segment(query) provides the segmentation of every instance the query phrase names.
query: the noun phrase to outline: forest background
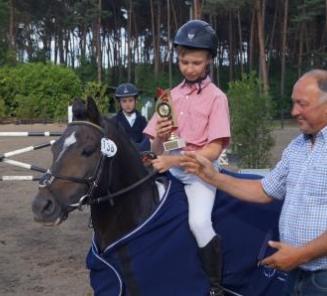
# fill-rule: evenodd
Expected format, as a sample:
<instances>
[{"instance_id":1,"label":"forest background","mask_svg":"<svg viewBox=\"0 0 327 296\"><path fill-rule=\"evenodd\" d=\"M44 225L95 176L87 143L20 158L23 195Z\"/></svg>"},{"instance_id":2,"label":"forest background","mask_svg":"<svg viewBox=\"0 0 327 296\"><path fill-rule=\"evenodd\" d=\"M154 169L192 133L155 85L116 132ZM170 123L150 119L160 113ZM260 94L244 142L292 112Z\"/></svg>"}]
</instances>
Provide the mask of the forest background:
<instances>
[{"instance_id":1,"label":"forest background","mask_svg":"<svg viewBox=\"0 0 327 296\"><path fill-rule=\"evenodd\" d=\"M189 19L203 19L210 23L217 32L218 40L218 51L211 72L214 82L227 93L230 101L234 151L249 167L261 167L267 164L269 148L273 144L270 134L272 128L271 119L278 119L283 126L283 119L290 116L290 97L293 84L302 73L313 68L327 68L327 0L196 0L190 1L148 0L0 0L0 118L59 120L67 119L67 106L75 96L85 97L89 95L95 97L102 111L113 113L118 109L113 94L116 86L120 83L130 81L142 91L139 109L148 101L153 101L156 87L171 88L181 80L177 67L172 42L177 29Z\"/></svg>"}]
</instances>

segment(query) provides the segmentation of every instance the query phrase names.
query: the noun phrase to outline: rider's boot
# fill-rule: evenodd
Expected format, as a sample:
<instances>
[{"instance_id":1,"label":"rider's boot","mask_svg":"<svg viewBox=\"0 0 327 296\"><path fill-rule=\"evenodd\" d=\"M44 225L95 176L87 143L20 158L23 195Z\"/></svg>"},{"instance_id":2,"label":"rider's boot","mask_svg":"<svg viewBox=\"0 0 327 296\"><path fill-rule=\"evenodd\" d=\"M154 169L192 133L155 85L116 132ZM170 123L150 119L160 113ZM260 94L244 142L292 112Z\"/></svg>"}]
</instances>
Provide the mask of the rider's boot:
<instances>
[{"instance_id":1,"label":"rider's boot","mask_svg":"<svg viewBox=\"0 0 327 296\"><path fill-rule=\"evenodd\" d=\"M209 280L210 285L209 296L222 296L224 295L223 291L223 287L221 286L222 270L222 255L221 244L221 240L216 234L212 239L205 247L199 249L199 253L203 269L207 275Z\"/></svg>"}]
</instances>

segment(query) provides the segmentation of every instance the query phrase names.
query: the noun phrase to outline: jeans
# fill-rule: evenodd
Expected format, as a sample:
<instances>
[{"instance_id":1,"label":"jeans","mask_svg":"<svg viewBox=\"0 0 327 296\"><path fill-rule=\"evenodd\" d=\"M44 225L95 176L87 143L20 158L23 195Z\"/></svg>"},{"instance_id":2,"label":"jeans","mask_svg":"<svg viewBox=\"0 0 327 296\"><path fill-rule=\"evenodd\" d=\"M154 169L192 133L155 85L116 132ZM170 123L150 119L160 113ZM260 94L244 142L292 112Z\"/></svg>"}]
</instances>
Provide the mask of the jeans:
<instances>
[{"instance_id":1,"label":"jeans","mask_svg":"<svg viewBox=\"0 0 327 296\"><path fill-rule=\"evenodd\" d=\"M327 296L327 270L313 271L307 271L297 268L289 273L288 277L287 286L284 292L283 296Z\"/></svg>"}]
</instances>

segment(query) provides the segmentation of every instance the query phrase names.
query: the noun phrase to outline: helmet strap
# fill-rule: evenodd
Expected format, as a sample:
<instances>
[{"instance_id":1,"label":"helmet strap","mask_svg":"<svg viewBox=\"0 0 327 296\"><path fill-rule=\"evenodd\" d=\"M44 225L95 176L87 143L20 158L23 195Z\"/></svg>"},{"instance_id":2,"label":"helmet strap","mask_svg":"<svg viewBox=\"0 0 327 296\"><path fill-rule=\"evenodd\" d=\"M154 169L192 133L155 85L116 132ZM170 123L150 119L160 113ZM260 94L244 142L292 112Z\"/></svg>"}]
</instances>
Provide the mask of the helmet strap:
<instances>
[{"instance_id":1,"label":"helmet strap","mask_svg":"<svg viewBox=\"0 0 327 296\"><path fill-rule=\"evenodd\" d=\"M195 80L187 80L185 77L185 83L186 83L191 86L198 83L199 88L197 92L198 95L202 90L202 89L201 85L202 81L206 79L209 73L209 71L207 70L204 75L202 75Z\"/></svg>"}]
</instances>

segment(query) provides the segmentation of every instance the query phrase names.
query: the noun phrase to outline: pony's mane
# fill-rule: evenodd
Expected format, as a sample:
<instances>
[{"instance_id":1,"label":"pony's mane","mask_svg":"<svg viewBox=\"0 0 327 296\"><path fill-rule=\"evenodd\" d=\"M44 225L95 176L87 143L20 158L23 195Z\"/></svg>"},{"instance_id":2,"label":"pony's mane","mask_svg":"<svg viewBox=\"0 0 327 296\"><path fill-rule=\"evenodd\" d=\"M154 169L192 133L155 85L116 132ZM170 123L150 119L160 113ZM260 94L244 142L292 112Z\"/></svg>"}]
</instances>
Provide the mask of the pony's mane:
<instances>
[{"instance_id":1,"label":"pony's mane","mask_svg":"<svg viewBox=\"0 0 327 296\"><path fill-rule=\"evenodd\" d=\"M115 117L102 116L103 123L105 130L105 134L108 138L110 134L110 127L113 127L113 133L116 134L117 132L117 137L121 138L125 143L125 144L130 146L133 147L135 154L139 154L139 152L135 143L131 140L129 138L124 128Z\"/></svg>"}]
</instances>

